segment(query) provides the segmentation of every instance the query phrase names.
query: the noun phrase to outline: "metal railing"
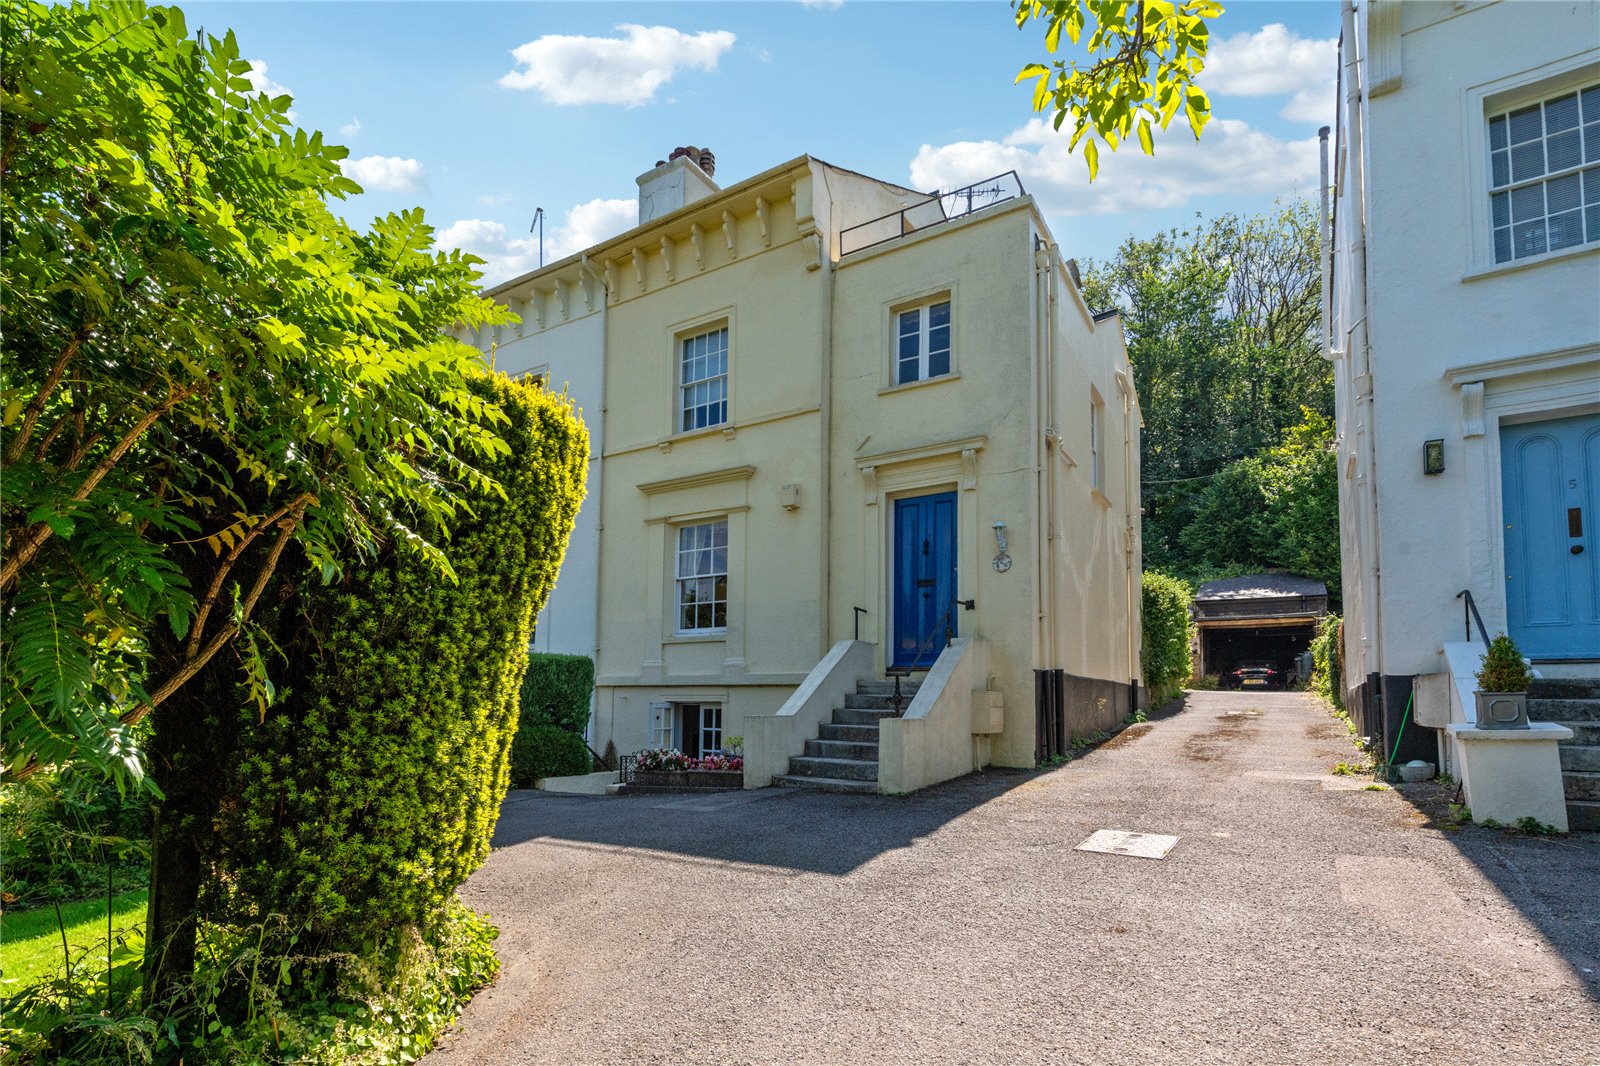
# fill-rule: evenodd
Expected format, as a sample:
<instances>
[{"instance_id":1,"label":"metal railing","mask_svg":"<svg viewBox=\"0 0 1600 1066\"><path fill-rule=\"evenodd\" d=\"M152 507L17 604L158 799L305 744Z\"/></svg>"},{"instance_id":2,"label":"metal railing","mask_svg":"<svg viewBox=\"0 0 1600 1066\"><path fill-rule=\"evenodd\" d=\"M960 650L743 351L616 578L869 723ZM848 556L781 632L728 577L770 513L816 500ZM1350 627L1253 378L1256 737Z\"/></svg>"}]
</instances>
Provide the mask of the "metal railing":
<instances>
[{"instance_id":1,"label":"metal railing","mask_svg":"<svg viewBox=\"0 0 1600 1066\"><path fill-rule=\"evenodd\" d=\"M927 199L840 231L840 256L858 252L1025 195L1025 190L1016 171L1009 171L950 192L933 192Z\"/></svg>"},{"instance_id":2,"label":"metal railing","mask_svg":"<svg viewBox=\"0 0 1600 1066\"><path fill-rule=\"evenodd\" d=\"M1464 600L1464 617L1465 639L1469 644L1472 638L1472 625L1476 624L1482 643L1487 650L1490 646L1491 642L1470 590L1464 589L1457 594L1456 598Z\"/></svg>"},{"instance_id":3,"label":"metal railing","mask_svg":"<svg viewBox=\"0 0 1600 1066\"><path fill-rule=\"evenodd\" d=\"M623 755L618 758L619 764L618 771L619 775L618 784L629 785L634 784L638 758L638 755Z\"/></svg>"}]
</instances>

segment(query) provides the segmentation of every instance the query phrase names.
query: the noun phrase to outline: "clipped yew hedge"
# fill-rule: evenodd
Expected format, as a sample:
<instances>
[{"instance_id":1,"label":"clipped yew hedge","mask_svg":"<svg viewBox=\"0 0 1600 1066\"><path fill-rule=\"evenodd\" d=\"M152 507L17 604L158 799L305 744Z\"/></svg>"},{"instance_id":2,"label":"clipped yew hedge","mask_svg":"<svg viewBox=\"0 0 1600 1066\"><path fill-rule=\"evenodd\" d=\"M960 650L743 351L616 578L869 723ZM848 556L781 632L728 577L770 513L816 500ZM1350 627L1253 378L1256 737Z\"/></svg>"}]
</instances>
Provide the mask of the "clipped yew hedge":
<instances>
[{"instance_id":1,"label":"clipped yew hedge","mask_svg":"<svg viewBox=\"0 0 1600 1066\"><path fill-rule=\"evenodd\" d=\"M519 700L522 723L554 725L573 733L583 735L589 720L595 673L593 660L586 656L549 653L531 653L522 682Z\"/></svg>"},{"instance_id":2,"label":"clipped yew hedge","mask_svg":"<svg viewBox=\"0 0 1600 1066\"><path fill-rule=\"evenodd\" d=\"M1153 710L1179 694L1192 671L1190 610L1194 591L1186 581L1155 571L1145 571L1142 575L1143 680Z\"/></svg>"},{"instance_id":3,"label":"clipped yew hedge","mask_svg":"<svg viewBox=\"0 0 1600 1066\"><path fill-rule=\"evenodd\" d=\"M311 578L299 584L276 611L276 640L288 662L289 689L258 723L254 707L245 712L230 798L221 809L209 911L230 911L235 921L276 912L309 929L319 944L358 950L405 928L428 929L443 918L455 888L483 862L508 778L508 757L534 618L553 585L582 497L588 454L587 432L567 399L499 375L485 375L473 388L511 417L498 431L511 452L487 467L506 493L460 510L440 543L457 577L454 583L415 555L394 551L330 588Z\"/></svg>"}]
</instances>

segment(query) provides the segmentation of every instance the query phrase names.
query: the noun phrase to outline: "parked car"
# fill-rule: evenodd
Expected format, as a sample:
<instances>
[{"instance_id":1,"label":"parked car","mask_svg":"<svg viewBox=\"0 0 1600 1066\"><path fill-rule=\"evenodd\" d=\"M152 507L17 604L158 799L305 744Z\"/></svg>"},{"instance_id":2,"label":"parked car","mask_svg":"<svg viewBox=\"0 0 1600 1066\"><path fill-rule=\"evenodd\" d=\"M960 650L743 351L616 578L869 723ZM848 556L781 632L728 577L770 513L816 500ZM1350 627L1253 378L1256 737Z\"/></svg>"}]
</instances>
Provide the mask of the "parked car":
<instances>
[{"instance_id":1,"label":"parked car","mask_svg":"<svg viewBox=\"0 0 1600 1066\"><path fill-rule=\"evenodd\" d=\"M1232 689L1254 688L1283 689L1287 684L1286 675L1273 663L1266 661L1246 661L1238 664L1231 670L1224 673L1222 677L1224 687Z\"/></svg>"}]
</instances>

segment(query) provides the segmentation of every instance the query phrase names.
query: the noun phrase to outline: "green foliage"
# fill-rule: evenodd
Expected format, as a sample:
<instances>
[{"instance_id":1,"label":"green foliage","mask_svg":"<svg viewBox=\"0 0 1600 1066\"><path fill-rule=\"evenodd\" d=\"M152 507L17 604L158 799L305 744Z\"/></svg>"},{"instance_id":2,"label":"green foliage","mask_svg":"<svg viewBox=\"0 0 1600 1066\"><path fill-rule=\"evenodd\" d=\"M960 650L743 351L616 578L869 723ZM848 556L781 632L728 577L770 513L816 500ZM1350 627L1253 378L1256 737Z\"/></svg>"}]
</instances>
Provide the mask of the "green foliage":
<instances>
[{"instance_id":1,"label":"green foliage","mask_svg":"<svg viewBox=\"0 0 1600 1066\"><path fill-rule=\"evenodd\" d=\"M544 777L586 774L591 771L591 755L582 737L558 726L532 723L524 719L512 743L510 761L510 779L513 787L532 788L537 780Z\"/></svg>"},{"instance_id":2,"label":"green foliage","mask_svg":"<svg viewBox=\"0 0 1600 1066\"><path fill-rule=\"evenodd\" d=\"M582 735L588 723L595 677L593 660L585 656L531 652L519 695L521 722L524 727L530 724L554 725L573 733Z\"/></svg>"},{"instance_id":3,"label":"green foliage","mask_svg":"<svg viewBox=\"0 0 1600 1066\"><path fill-rule=\"evenodd\" d=\"M1310 683L1310 688L1335 708L1343 710L1343 624L1340 615L1330 613L1321 619L1311 644L1313 667Z\"/></svg>"},{"instance_id":4,"label":"green foliage","mask_svg":"<svg viewBox=\"0 0 1600 1066\"><path fill-rule=\"evenodd\" d=\"M494 433L504 416L463 385L480 354L448 337L447 327L509 321L510 313L475 294L474 258L434 252L420 211L388 216L358 233L327 206L360 189L339 168L347 152L289 124L290 97L254 94L234 35L192 35L180 10L125 0L68 6L4 0L0 126L0 285L5 297L0 413L6 432L0 481L0 588L6 625L0 751L7 779L78 758L130 785L142 782L139 744L129 728L243 635L235 660L261 710L274 696L250 619L289 543L327 581L352 558L394 543L450 573L430 533L466 498L495 490L478 466L506 450Z\"/></svg>"},{"instance_id":5,"label":"green foliage","mask_svg":"<svg viewBox=\"0 0 1600 1066\"><path fill-rule=\"evenodd\" d=\"M1191 641L1193 623L1190 617L1193 589L1183 581L1155 571L1146 570L1142 576L1142 616L1144 684L1149 695L1149 706L1157 709L1180 692L1192 670Z\"/></svg>"},{"instance_id":6,"label":"green foliage","mask_svg":"<svg viewBox=\"0 0 1600 1066\"><path fill-rule=\"evenodd\" d=\"M1097 138L1112 150L1135 134L1145 154L1154 154L1153 128L1165 129L1180 109L1197 140L1210 116L1209 96L1194 82L1204 65L1209 39L1206 21L1222 15L1223 7L1212 0L1013 0L1015 24L1020 28L1035 18L1047 23L1045 46L1053 56L1058 50L1063 32L1075 46L1088 28L1087 65L1056 59L1047 64L1030 63L1020 71L1015 81L1034 80L1033 110L1053 112L1053 127L1059 130L1069 114L1075 119L1069 150L1086 137L1084 156L1092 182L1097 175Z\"/></svg>"},{"instance_id":7,"label":"green foliage","mask_svg":"<svg viewBox=\"0 0 1600 1066\"><path fill-rule=\"evenodd\" d=\"M432 928L458 885L483 862L507 782L507 760L533 621L552 587L583 493L588 453L587 433L567 400L500 374L472 380L474 396L507 412L509 454L486 467L505 494L480 500L437 533L448 545L456 581L445 581L425 559L396 550L331 587L305 581L286 593L272 613L272 634L299 681L260 720L254 705L240 710L233 722L239 750L229 763L217 820L207 912L238 924L275 912L305 924L316 945L352 950L399 927Z\"/></svg>"},{"instance_id":8,"label":"green foliage","mask_svg":"<svg viewBox=\"0 0 1600 1066\"><path fill-rule=\"evenodd\" d=\"M1290 428L1305 422L1304 408L1331 418L1333 411L1332 372L1320 355L1319 324L1320 273L1316 213L1308 201L1297 201L1251 219L1225 215L1191 229L1127 240L1110 262L1089 265L1084 274L1084 298L1095 311L1120 308L1145 427L1140 439L1144 559L1147 566L1191 577L1216 568L1239 551L1222 552L1217 560L1195 555L1181 544L1182 533L1196 522L1195 507L1213 479L1225 480L1218 494L1235 507L1213 507L1211 517L1226 517L1235 524L1216 535L1222 546L1240 545L1250 532L1238 521L1240 509L1266 487L1243 470L1223 475L1228 465L1283 443Z\"/></svg>"},{"instance_id":9,"label":"green foliage","mask_svg":"<svg viewBox=\"0 0 1600 1066\"><path fill-rule=\"evenodd\" d=\"M142 792L121 793L93 767L73 765L57 772L38 775L0 790L0 873L4 884L0 894L8 919L23 908L96 896L104 902L108 877L117 891L143 885L148 882L148 858L144 844L148 831L148 796Z\"/></svg>"},{"instance_id":10,"label":"green foliage","mask_svg":"<svg viewBox=\"0 0 1600 1066\"><path fill-rule=\"evenodd\" d=\"M1340 578L1337 462L1332 419L1303 407L1301 422L1285 431L1281 442L1260 455L1230 463L1194 498L1191 522L1178 537L1189 558L1212 566L1255 569L1280 569L1325 582L1336 599Z\"/></svg>"},{"instance_id":11,"label":"green foliage","mask_svg":"<svg viewBox=\"0 0 1600 1066\"><path fill-rule=\"evenodd\" d=\"M1481 664L1476 676L1479 691L1493 693L1509 693L1526 692L1530 687L1532 678L1526 662L1513 640L1508 635L1502 634L1495 638L1481 658Z\"/></svg>"},{"instance_id":12,"label":"green foliage","mask_svg":"<svg viewBox=\"0 0 1600 1066\"><path fill-rule=\"evenodd\" d=\"M428 934L396 929L372 943L366 957L345 953L310 954L280 917L236 931L207 925L202 931L207 947L200 968L177 997L150 1004L141 999L137 961L142 953L138 928L118 933L109 953L103 939L78 952L68 975L32 982L10 997L0 1035L10 1052L7 1063L71 1062L91 1066L158 1061L207 1066L275 1062L315 1064L404 1063L419 1059L448 1027L472 993L495 977L499 964L492 945L498 930L454 899Z\"/></svg>"}]
</instances>

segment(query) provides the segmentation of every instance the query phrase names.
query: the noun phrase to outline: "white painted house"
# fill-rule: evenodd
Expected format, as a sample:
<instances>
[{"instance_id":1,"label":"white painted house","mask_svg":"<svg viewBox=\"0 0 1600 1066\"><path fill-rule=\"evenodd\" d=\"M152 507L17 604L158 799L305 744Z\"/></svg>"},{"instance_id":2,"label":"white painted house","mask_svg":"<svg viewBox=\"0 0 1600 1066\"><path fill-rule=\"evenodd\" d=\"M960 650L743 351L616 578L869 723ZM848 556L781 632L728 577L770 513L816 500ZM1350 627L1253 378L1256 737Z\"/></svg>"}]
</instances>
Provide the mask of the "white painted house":
<instances>
[{"instance_id":1,"label":"white painted house","mask_svg":"<svg viewBox=\"0 0 1600 1066\"><path fill-rule=\"evenodd\" d=\"M1600 3L1345 2L1341 44L1339 113L1333 155L1328 347L1336 370L1345 611L1345 692L1362 732L1381 740L1386 757L1428 759L1463 778L1475 817L1600 827L1600 685L1600 622ZM1547 720L1530 730L1478 730L1471 691L1484 638L1511 634L1539 674L1529 709Z\"/></svg>"}]
</instances>

